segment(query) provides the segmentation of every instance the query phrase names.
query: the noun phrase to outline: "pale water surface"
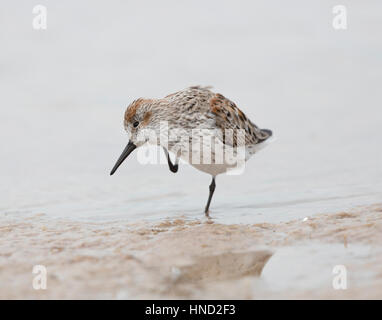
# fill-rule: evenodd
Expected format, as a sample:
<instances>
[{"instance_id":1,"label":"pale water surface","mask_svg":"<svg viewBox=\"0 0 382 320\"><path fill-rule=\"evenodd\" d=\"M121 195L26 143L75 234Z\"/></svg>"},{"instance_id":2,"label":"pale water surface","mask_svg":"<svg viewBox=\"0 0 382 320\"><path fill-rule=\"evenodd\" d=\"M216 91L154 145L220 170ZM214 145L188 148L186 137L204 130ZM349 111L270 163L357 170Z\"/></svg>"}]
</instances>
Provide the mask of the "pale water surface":
<instances>
[{"instance_id":1,"label":"pale water surface","mask_svg":"<svg viewBox=\"0 0 382 320\"><path fill-rule=\"evenodd\" d=\"M0 137L1 141L0 192L0 214L25 216L42 212L49 216L85 220L151 220L171 217L201 218L208 194L209 176L183 164L177 174L170 173L166 165L139 165L135 154L110 178L109 171L127 142L122 123L125 107L134 99L140 97L161 97L190 85L210 85L233 101L260 127L272 129L278 140L248 161L245 174L238 176L219 176L211 213L217 222L234 223L277 222L379 202L382 198L382 114L381 103L382 62L381 1L348 1L348 30L339 31L332 28L332 7L338 3L331 1L267 1L235 3L230 1L154 2L109 1L102 4L91 1L45 1L48 11L48 29L43 31L32 30L32 1L6 1L2 3L8 9L0 11Z\"/></svg>"}]
</instances>

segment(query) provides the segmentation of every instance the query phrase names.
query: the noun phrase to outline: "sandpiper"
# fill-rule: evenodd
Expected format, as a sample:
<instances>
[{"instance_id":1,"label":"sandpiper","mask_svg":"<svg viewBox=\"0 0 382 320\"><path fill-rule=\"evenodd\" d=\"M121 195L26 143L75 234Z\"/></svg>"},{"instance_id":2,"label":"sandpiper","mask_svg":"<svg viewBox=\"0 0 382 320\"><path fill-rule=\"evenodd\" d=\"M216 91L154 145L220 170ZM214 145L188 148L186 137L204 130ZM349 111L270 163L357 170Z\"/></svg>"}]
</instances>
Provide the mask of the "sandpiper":
<instances>
[{"instance_id":1,"label":"sandpiper","mask_svg":"<svg viewBox=\"0 0 382 320\"><path fill-rule=\"evenodd\" d=\"M237 148L245 146L244 162L265 145L265 141L273 135L271 130L258 128L234 103L220 94L212 92L209 87L193 86L167 96L161 99L147 99L141 98L134 101L127 107L124 117L124 126L129 136L129 141L127 145L110 173L112 175L133 150L143 145L147 142L161 146L165 152L170 170L174 173L178 171L178 165L179 159L186 161L197 169L207 173L212 176L207 203L204 212L208 218L210 204L216 185L216 175L226 172L236 166L235 157L218 157L217 146L234 149L233 155L238 156ZM174 137L163 139L163 128L162 123L166 123L169 130L181 130L182 134ZM200 153L200 145L210 151L210 155L203 153L202 158L194 157L196 150ZM148 138L147 134L142 136L143 131L150 131L155 133L159 139L153 140ZM169 152L175 154L175 164L171 161ZM217 162L217 158L224 159ZM208 158L207 162L202 160Z\"/></svg>"}]
</instances>

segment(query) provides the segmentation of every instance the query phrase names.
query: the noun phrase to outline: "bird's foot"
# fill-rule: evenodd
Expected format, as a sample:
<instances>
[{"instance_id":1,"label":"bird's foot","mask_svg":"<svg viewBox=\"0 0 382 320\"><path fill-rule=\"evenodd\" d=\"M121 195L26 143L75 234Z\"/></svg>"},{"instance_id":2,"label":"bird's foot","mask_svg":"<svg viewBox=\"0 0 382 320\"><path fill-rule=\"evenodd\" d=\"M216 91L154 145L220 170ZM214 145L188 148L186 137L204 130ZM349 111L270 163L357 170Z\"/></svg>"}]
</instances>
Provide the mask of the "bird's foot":
<instances>
[{"instance_id":1,"label":"bird's foot","mask_svg":"<svg viewBox=\"0 0 382 320\"><path fill-rule=\"evenodd\" d=\"M170 165L169 167L171 172L176 173L178 170L178 164L174 165Z\"/></svg>"}]
</instances>

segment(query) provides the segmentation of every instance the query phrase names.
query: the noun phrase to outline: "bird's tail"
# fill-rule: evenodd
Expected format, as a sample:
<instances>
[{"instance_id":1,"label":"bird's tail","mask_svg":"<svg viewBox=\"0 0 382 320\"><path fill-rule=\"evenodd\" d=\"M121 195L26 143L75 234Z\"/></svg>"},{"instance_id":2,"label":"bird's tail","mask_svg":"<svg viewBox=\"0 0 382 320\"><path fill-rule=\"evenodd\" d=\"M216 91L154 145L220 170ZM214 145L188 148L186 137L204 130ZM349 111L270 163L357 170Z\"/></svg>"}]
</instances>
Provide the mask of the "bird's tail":
<instances>
[{"instance_id":1,"label":"bird's tail","mask_svg":"<svg viewBox=\"0 0 382 320\"><path fill-rule=\"evenodd\" d=\"M276 139L276 137L274 136L272 131L268 129L261 129L261 132L267 135L267 138L263 141L264 145L268 145L270 143L274 142Z\"/></svg>"},{"instance_id":2,"label":"bird's tail","mask_svg":"<svg viewBox=\"0 0 382 320\"><path fill-rule=\"evenodd\" d=\"M269 139L268 138L272 137L273 133L271 130L267 129L261 129L261 132L266 135L268 136L265 140Z\"/></svg>"},{"instance_id":3,"label":"bird's tail","mask_svg":"<svg viewBox=\"0 0 382 320\"><path fill-rule=\"evenodd\" d=\"M266 146L275 141L276 139L274 136L272 131L268 129L261 129L261 131L265 137L264 137L262 141L250 147L251 151L256 152L257 152L262 149Z\"/></svg>"}]
</instances>

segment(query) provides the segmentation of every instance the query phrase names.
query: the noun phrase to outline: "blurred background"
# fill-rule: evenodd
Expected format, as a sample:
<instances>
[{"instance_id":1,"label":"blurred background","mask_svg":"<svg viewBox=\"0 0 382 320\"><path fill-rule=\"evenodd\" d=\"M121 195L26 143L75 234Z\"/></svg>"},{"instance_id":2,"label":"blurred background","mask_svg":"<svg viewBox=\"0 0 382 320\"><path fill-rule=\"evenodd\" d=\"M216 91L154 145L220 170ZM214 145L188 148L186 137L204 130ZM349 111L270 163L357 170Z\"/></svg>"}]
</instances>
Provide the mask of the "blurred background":
<instances>
[{"instance_id":1,"label":"blurred background","mask_svg":"<svg viewBox=\"0 0 382 320\"><path fill-rule=\"evenodd\" d=\"M0 140L0 214L24 217L30 214L44 213L52 217L68 217L82 220L149 219L184 216L190 218L202 217L211 177L183 164L176 175L172 174L166 165L140 165L133 155L112 178L108 174L128 140L122 126L125 107L137 97L158 98L192 85L212 85L215 91L234 101L259 127L272 129L278 140L248 161L244 176L219 176L211 213L219 222L274 222L302 218L316 213L329 212L380 201L382 194L382 119L381 102L382 62L381 58L382 40L381 1L268 1L102 1L18 1L2 0L0 14ZM47 30L36 30L32 28L33 8L37 3L47 7ZM345 5L347 10L347 30L333 29L333 7L339 4Z\"/></svg>"}]
</instances>

